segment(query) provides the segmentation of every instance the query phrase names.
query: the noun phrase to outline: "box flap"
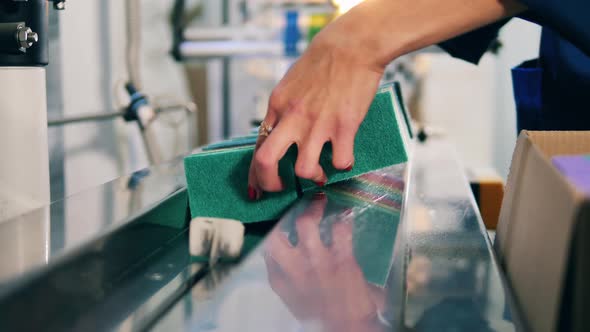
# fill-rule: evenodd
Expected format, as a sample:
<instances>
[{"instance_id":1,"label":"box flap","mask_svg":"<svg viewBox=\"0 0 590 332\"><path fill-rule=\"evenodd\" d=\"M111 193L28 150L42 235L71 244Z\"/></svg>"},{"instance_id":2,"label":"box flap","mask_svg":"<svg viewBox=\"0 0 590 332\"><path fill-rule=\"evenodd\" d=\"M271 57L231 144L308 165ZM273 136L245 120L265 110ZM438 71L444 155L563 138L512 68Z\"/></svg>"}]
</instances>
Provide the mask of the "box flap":
<instances>
[{"instance_id":1,"label":"box flap","mask_svg":"<svg viewBox=\"0 0 590 332\"><path fill-rule=\"evenodd\" d=\"M513 209L513 205L518 204L515 197L519 197L519 189L522 187L518 185L519 175L523 173L524 163L523 159L532 145L530 138L527 131L522 131L518 138L516 146L513 154L501 208L497 228L497 236L494 244L500 264L504 266L504 255L509 238L509 230L511 225L510 220L512 220L511 216Z\"/></svg>"},{"instance_id":2,"label":"box flap","mask_svg":"<svg viewBox=\"0 0 590 332\"><path fill-rule=\"evenodd\" d=\"M585 154L590 153L590 131L523 131L524 134L529 137L532 142L540 149L547 158L550 158L556 155L566 155Z\"/></svg>"}]
</instances>

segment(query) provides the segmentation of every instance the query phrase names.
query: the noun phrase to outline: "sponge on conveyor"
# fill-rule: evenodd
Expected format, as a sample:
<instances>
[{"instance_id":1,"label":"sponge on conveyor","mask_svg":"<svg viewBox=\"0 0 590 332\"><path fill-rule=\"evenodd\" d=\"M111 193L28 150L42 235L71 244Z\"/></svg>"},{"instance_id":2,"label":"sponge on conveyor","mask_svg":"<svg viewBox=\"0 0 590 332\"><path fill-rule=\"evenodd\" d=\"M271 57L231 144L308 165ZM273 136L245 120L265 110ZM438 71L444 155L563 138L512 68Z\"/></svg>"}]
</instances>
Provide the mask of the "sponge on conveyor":
<instances>
[{"instance_id":1,"label":"sponge on conveyor","mask_svg":"<svg viewBox=\"0 0 590 332\"><path fill-rule=\"evenodd\" d=\"M194 154L185 158L184 162L189 198L189 203L192 217L211 217L236 219L246 223L278 219L284 211L298 198L295 183L295 177L293 168L294 160L294 154L290 151L281 161L279 165L279 172L286 189L280 193L266 193L263 200L257 201L250 201L247 195L248 174L254 146L238 148L225 149Z\"/></svg>"},{"instance_id":2,"label":"sponge on conveyor","mask_svg":"<svg viewBox=\"0 0 590 332\"><path fill-rule=\"evenodd\" d=\"M335 169L332 164L332 148L329 142L324 147L320 159L320 163L328 178L327 184L338 182L378 169L408 161L407 145L409 138L408 127L401 109L395 105L395 93L392 87L388 86L381 89L374 99L364 120L359 128L355 139L354 152L355 162L352 171L348 172ZM311 181L300 179L303 191L309 190L317 186Z\"/></svg>"},{"instance_id":3,"label":"sponge on conveyor","mask_svg":"<svg viewBox=\"0 0 590 332\"><path fill-rule=\"evenodd\" d=\"M209 151L222 149L239 147L255 145L257 140L257 135L249 136L233 138L229 140L210 144L204 147L203 146L203 151Z\"/></svg>"},{"instance_id":4,"label":"sponge on conveyor","mask_svg":"<svg viewBox=\"0 0 590 332\"><path fill-rule=\"evenodd\" d=\"M302 192L315 189L316 185L311 181L296 178L294 171L297 147L293 146L279 164L279 172L286 189L281 193L266 193L261 201L250 201L247 196L248 171L253 153L256 136L247 136L209 146L203 150L209 150L185 157L185 168L191 213L192 217L212 217L236 219L245 222L254 222L278 219L282 214L298 197ZM320 158L320 163L328 177L328 184L337 182L395 164L406 162L408 158L409 125L395 93L394 85L388 84L380 89L357 133L355 141L355 162L352 172L336 170L332 165L332 149L330 144L326 144Z\"/></svg>"}]
</instances>

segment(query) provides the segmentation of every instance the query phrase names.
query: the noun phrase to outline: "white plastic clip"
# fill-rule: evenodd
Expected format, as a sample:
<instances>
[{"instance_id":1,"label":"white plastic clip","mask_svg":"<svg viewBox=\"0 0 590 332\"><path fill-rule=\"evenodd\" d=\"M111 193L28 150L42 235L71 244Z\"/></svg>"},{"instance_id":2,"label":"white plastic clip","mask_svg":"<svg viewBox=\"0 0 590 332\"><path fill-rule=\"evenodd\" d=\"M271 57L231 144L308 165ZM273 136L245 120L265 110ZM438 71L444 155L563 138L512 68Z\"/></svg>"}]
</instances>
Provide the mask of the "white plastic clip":
<instances>
[{"instance_id":1,"label":"white plastic clip","mask_svg":"<svg viewBox=\"0 0 590 332\"><path fill-rule=\"evenodd\" d=\"M213 265L217 262L219 258L236 258L240 256L244 241L245 226L237 220L217 218L201 217L197 217L190 222L189 239L190 255L197 256L209 257L209 264Z\"/></svg>"}]
</instances>

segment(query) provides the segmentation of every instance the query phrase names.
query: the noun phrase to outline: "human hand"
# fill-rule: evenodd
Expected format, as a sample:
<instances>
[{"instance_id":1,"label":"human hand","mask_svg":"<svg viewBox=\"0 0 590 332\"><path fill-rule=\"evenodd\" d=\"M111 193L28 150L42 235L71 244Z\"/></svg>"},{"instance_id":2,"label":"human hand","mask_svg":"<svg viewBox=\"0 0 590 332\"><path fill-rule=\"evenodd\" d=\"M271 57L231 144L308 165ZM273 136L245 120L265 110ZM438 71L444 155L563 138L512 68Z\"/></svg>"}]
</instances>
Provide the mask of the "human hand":
<instances>
[{"instance_id":1,"label":"human hand","mask_svg":"<svg viewBox=\"0 0 590 332\"><path fill-rule=\"evenodd\" d=\"M422 0L366 0L330 24L319 33L301 57L288 72L272 93L264 122L275 129L269 135L259 139L250 169L248 193L251 199L259 199L264 191L275 192L284 189L278 174L278 162L292 144L297 144L298 156L294 171L299 177L312 180L321 185L327 181L326 176L319 163L319 157L324 143L331 142L333 149L333 164L336 169L348 169L354 165L353 148L355 134L367 111L386 65L397 57L429 45L435 44L500 19L518 14L527 8L517 0L484 0L470 1L468 6L464 0Z\"/></svg>"},{"instance_id":2,"label":"human hand","mask_svg":"<svg viewBox=\"0 0 590 332\"><path fill-rule=\"evenodd\" d=\"M255 153L250 167L248 194L251 199L259 199L264 191L271 192L281 191L283 187L278 171L278 163L293 143L298 146L298 155L295 167L296 176L314 181L321 186L328 180L319 162L320 154L325 143L331 142L333 149L333 164L336 169L351 170L354 163L353 148L355 135L366 114L377 89L384 67L373 62L366 49L351 47L347 34L350 25L336 21L319 33L299 60L290 69L273 91L269 101L268 108L264 123L274 128L268 137L260 136L257 142Z\"/></svg>"}]
</instances>

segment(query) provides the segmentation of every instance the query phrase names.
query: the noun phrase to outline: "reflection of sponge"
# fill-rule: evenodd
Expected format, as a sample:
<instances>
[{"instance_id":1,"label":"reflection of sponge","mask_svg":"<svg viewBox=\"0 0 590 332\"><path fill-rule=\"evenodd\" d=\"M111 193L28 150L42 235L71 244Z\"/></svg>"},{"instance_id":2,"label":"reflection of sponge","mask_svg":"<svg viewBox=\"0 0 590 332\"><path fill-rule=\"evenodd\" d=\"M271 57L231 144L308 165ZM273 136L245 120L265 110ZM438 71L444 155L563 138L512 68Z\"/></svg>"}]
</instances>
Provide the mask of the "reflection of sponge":
<instances>
[{"instance_id":1,"label":"reflection of sponge","mask_svg":"<svg viewBox=\"0 0 590 332\"><path fill-rule=\"evenodd\" d=\"M194 154L185 158L185 168L189 197L190 208L192 217L214 217L235 219L245 222L252 222L278 219L283 211L293 202L297 199L297 194L293 169L293 153L289 152L285 158L280 162L279 172L284 182L285 191L281 193L265 193L264 199L256 202L250 201L247 195L248 173L254 147L227 149Z\"/></svg>"},{"instance_id":2,"label":"reflection of sponge","mask_svg":"<svg viewBox=\"0 0 590 332\"><path fill-rule=\"evenodd\" d=\"M329 203L332 207L329 211L338 210L333 207L339 205L344 209L352 209L352 213L347 216L354 220L352 240L355 258L367 281L379 287L385 287L389 278L394 258L394 246L400 221L400 215L405 184L402 176L403 168L388 168L386 172L373 172L329 187L326 191L329 198Z\"/></svg>"},{"instance_id":3,"label":"reflection of sponge","mask_svg":"<svg viewBox=\"0 0 590 332\"><path fill-rule=\"evenodd\" d=\"M354 218L353 245L355 258L359 265L367 281L379 287L385 287L393 263L394 245L400 218L400 214L371 206L357 212Z\"/></svg>"},{"instance_id":4,"label":"reflection of sponge","mask_svg":"<svg viewBox=\"0 0 590 332\"><path fill-rule=\"evenodd\" d=\"M325 145L320 158L320 163L328 178L328 184L337 182L357 176L371 171L407 161L408 157L404 135L407 129L402 111L394 109L394 96L391 91L377 93L375 98L366 116L359 129L355 139L354 152L355 161L353 170L349 172L337 170L332 166L332 148L330 144ZM304 191L316 187L312 181L300 180Z\"/></svg>"}]
</instances>

